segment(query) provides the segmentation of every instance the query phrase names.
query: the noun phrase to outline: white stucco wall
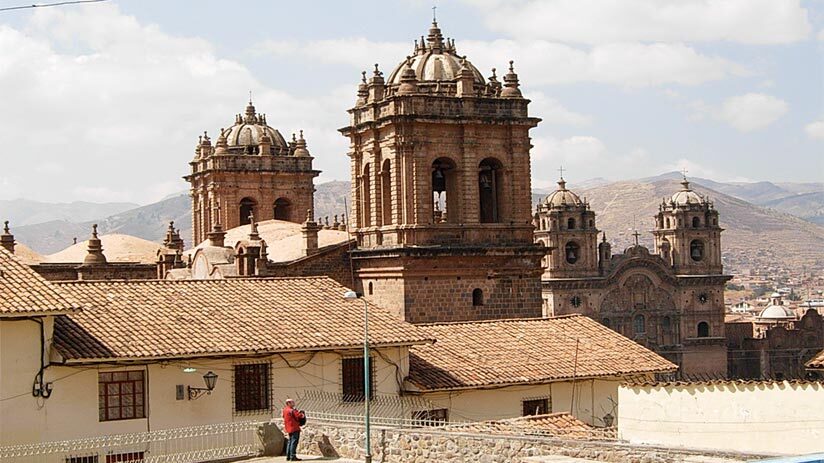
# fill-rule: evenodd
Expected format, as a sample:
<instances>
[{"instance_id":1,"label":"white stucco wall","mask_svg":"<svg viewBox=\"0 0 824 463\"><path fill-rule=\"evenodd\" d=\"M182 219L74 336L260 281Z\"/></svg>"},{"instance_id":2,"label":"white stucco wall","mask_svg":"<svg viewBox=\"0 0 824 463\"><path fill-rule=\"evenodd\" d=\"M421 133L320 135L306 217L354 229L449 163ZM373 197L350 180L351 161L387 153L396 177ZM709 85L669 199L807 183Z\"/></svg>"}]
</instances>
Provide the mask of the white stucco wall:
<instances>
[{"instance_id":1,"label":"white stucco wall","mask_svg":"<svg viewBox=\"0 0 824 463\"><path fill-rule=\"evenodd\" d=\"M0 433L0 446L50 441L237 421L262 420L278 415L287 397L297 398L308 390L341 394L341 356L359 356L362 351L310 353L297 353L259 358L195 359L123 366L111 365L52 365L46 371L46 380L53 382L53 393L49 399L35 398L31 395L32 381L39 368L39 326L31 321L0 321ZM143 370L146 378L146 418L99 422L98 414L98 372L120 370ZM255 414L237 414L233 412L233 365L237 363L256 363L271 362L271 412ZM401 367L400 378L408 373L407 349L402 347L381 349L381 355L372 355L375 366L375 390L377 394L398 396L399 388L395 364ZM210 370L219 375L215 391L192 401L176 399L176 385L204 387L203 375ZM186 367L194 367L198 371L189 374L182 370Z\"/></svg>"},{"instance_id":2,"label":"white stucco wall","mask_svg":"<svg viewBox=\"0 0 824 463\"><path fill-rule=\"evenodd\" d=\"M800 454L824 451L824 385L814 383L800 384L778 383L718 383L658 386L621 386L618 391L620 418L618 422L619 437L632 443L661 445L690 448L781 454Z\"/></svg>"},{"instance_id":3,"label":"white stucco wall","mask_svg":"<svg viewBox=\"0 0 824 463\"><path fill-rule=\"evenodd\" d=\"M449 410L449 421L477 421L512 418L522 416L523 408L521 403L525 400L544 398L550 399L550 412L571 412L584 422L598 426L603 426L603 416L609 413L617 418L617 410L613 403L617 403L620 380L616 378L586 379L576 381L574 386L575 390L574 406L571 407L573 385L571 381L554 382L541 385L517 386L444 392L426 393L422 396L432 402L434 408L445 408Z\"/></svg>"}]
</instances>

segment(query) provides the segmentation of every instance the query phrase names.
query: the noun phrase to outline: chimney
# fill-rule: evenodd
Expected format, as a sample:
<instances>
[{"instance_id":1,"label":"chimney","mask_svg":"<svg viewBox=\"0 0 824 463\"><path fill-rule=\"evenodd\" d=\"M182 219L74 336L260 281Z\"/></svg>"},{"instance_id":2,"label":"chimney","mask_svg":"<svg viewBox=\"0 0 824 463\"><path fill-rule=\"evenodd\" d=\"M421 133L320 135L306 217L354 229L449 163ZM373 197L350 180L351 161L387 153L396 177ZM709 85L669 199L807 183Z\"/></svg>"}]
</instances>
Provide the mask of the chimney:
<instances>
[{"instance_id":1,"label":"chimney","mask_svg":"<svg viewBox=\"0 0 824 463\"><path fill-rule=\"evenodd\" d=\"M303 241L302 244L302 255L307 256L312 255L318 251L318 232L320 228L313 218L311 208L307 213L306 221L302 225L301 229Z\"/></svg>"},{"instance_id":2,"label":"chimney","mask_svg":"<svg viewBox=\"0 0 824 463\"><path fill-rule=\"evenodd\" d=\"M0 237L0 246L8 251L13 254L14 253L15 243L14 235L10 233L9 225L9 221L5 221L3 233Z\"/></svg>"},{"instance_id":3,"label":"chimney","mask_svg":"<svg viewBox=\"0 0 824 463\"><path fill-rule=\"evenodd\" d=\"M92 235L88 242L88 252L84 260L84 265L100 265L108 263L103 252L102 243L98 236L97 229L98 225L93 223L93 228Z\"/></svg>"}]
</instances>

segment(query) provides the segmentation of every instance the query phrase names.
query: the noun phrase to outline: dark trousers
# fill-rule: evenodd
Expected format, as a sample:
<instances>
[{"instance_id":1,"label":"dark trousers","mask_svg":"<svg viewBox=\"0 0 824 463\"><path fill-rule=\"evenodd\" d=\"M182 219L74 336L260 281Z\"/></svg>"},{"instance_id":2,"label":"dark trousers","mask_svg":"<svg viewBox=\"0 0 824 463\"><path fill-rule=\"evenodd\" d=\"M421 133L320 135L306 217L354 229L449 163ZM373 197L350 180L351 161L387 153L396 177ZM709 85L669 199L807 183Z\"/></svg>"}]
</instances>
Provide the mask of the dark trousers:
<instances>
[{"instance_id":1,"label":"dark trousers","mask_svg":"<svg viewBox=\"0 0 824 463\"><path fill-rule=\"evenodd\" d=\"M297 432L289 433L286 449L286 454L287 458L296 458L298 444L300 437L300 431Z\"/></svg>"}]
</instances>

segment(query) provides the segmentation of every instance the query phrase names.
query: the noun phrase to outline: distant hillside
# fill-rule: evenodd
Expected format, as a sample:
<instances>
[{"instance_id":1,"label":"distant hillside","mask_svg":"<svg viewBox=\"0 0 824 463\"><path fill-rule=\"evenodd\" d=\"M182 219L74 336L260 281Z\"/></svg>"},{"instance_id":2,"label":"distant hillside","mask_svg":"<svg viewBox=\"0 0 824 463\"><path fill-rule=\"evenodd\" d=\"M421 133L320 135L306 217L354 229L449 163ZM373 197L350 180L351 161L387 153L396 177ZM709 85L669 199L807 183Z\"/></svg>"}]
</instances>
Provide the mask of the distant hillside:
<instances>
[{"instance_id":1,"label":"distant hillside","mask_svg":"<svg viewBox=\"0 0 824 463\"><path fill-rule=\"evenodd\" d=\"M99 217L105 217L138 207L138 204L122 202L96 203L78 201L69 203L51 203L19 199L14 200L0 200L0 219L9 221L15 227L54 221L61 221L82 222L92 220Z\"/></svg>"},{"instance_id":2,"label":"distant hillside","mask_svg":"<svg viewBox=\"0 0 824 463\"><path fill-rule=\"evenodd\" d=\"M773 263L796 268L802 265L824 265L824 228L791 215L755 205L708 188L694 181L693 188L713 201L720 214L720 223L726 230L722 236L724 254L738 265L769 265ZM606 232L618 251L632 242L633 218L642 234L641 241L650 246L652 242L651 234L645 232L654 228L653 218L662 199L669 196L680 187L677 179L648 182L636 181L615 182L605 186L579 191L580 195L587 197L597 215L597 226Z\"/></svg>"},{"instance_id":3,"label":"distant hillside","mask_svg":"<svg viewBox=\"0 0 824 463\"><path fill-rule=\"evenodd\" d=\"M727 231L722 235L726 259L733 261L737 267L767 265L778 262L788 267L816 264L824 267L824 227L766 207L762 207L705 186L698 180L692 183L695 189L713 200L721 216L721 224ZM159 243L163 238L169 220L174 220L187 246L191 245L191 224L190 201L187 195L180 195L149 205L111 215L101 219L75 223L63 220L12 228L18 240L42 254L50 254L61 250L72 244L74 236L80 241L87 239L93 222L99 223L101 233L117 233L128 234ZM633 221L642 233L641 242L651 247L652 239L648 231L653 228L652 218L661 200L679 189L680 174L668 175L653 178L604 184L599 181L592 182L597 186L586 188L570 187L589 201L597 214L597 226L604 231L613 243L615 252L619 252L633 241ZM320 220L328 216L332 222L334 214L343 214L345 200L351 210L349 181L335 181L316 185L316 217ZM814 211L821 216L821 209L814 209L809 205L824 200L818 193L799 195L794 193L792 198L780 199L781 208L796 210L799 214ZM538 203L550 190L533 191L533 202Z\"/></svg>"}]
</instances>

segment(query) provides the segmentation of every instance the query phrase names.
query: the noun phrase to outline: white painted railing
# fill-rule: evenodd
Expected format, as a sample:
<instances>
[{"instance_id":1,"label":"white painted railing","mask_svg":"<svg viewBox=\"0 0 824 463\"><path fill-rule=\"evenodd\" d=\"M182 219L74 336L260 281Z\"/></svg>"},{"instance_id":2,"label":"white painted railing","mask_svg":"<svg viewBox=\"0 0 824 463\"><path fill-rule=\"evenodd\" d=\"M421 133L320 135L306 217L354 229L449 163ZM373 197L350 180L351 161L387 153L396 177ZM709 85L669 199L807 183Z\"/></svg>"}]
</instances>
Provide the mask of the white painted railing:
<instances>
[{"instance_id":1,"label":"white painted railing","mask_svg":"<svg viewBox=\"0 0 824 463\"><path fill-rule=\"evenodd\" d=\"M0 447L0 462L7 463L193 463L256 455L260 453L261 445L257 433L259 422L237 422L143 432L23 445Z\"/></svg>"}]
</instances>

